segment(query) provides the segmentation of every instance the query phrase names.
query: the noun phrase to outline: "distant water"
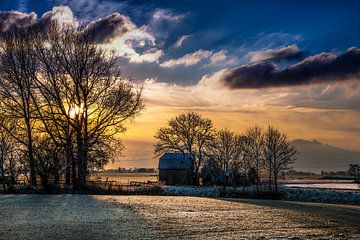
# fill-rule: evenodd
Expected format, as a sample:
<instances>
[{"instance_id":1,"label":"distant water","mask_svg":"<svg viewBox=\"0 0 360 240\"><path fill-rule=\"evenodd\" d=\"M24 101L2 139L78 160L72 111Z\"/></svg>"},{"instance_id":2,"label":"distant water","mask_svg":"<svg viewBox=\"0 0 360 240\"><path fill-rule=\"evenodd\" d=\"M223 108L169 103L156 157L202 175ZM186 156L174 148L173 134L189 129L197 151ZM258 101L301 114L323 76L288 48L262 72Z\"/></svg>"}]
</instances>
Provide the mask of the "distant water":
<instances>
[{"instance_id":1,"label":"distant water","mask_svg":"<svg viewBox=\"0 0 360 240\"><path fill-rule=\"evenodd\" d=\"M98 178L102 181L116 181L116 182L125 184L130 182L133 181L139 182L158 181L158 174L156 173L99 173L93 176L92 175L92 179L97 180Z\"/></svg>"}]
</instances>

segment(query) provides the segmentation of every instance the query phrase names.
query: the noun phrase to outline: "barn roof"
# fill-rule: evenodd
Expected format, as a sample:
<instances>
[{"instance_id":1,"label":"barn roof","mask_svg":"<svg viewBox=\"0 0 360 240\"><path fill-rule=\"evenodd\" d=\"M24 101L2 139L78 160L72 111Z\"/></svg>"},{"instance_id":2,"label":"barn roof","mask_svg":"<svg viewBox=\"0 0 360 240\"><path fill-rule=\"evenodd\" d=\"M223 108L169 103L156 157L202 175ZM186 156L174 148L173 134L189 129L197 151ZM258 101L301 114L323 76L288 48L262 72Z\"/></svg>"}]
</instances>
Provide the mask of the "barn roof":
<instances>
[{"instance_id":1,"label":"barn roof","mask_svg":"<svg viewBox=\"0 0 360 240\"><path fill-rule=\"evenodd\" d=\"M160 157L159 164L158 166L159 170L171 169L174 170L186 170L191 168L191 156L190 154L176 153L166 153Z\"/></svg>"}]
</instances>

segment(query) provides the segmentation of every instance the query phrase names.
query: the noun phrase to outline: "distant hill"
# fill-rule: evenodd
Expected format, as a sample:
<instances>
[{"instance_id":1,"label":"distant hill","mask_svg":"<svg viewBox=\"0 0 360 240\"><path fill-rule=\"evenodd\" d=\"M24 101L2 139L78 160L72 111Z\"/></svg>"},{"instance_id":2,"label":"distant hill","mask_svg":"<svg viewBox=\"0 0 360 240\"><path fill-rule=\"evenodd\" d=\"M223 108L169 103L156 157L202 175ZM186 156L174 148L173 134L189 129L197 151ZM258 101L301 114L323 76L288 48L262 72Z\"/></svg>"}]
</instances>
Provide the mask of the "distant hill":
<instances>
[{"instance_id":1,"label":"distant hill","mask_svg":"<svg viewBox=\"0 0 360 240\"><path fill-rule=\"evenodd\" d=\"M322 143L316 140L310 141L299 139L292 141L292 143L295 146L299 153L297 157L298 159L294 165L294 169L304 171L309 171L318 173L322 170L327 171L338 171L347 170L349 164L354 163L360 163L360 152L348 150Z\"/></svg>"}]
</instances>

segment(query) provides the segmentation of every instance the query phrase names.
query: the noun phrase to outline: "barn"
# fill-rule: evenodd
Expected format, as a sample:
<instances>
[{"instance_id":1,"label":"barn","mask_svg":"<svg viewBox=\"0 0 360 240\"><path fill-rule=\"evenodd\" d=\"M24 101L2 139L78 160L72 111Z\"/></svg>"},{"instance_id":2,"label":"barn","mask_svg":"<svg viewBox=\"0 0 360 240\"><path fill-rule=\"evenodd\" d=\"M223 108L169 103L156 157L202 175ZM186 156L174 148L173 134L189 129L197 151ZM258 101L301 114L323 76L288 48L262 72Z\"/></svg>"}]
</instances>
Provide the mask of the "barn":
<instances>
[{"instance_id":1,"label":"barn","mask_svg":"<svg viewBox=\"0 0 360 240\"><path fill-rule=\"evenodd\" d=\"M188 185L192 183L191 170L191 159L192 159L190 154L176 153L165 153L160 157L159 162L158 168L159 172L159 180L164 182L168 185Z\"/></svg>"}]
</instances>

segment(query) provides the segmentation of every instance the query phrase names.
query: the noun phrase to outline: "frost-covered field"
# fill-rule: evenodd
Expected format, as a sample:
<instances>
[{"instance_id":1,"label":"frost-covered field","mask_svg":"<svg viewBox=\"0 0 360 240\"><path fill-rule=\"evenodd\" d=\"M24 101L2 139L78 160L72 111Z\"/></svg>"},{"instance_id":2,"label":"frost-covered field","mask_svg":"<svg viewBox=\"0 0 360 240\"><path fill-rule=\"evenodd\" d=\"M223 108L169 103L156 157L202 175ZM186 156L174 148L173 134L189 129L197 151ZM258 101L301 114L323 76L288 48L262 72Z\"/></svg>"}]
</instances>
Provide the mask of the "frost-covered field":
<instances>
[{"instance_id":1,"label":"frost-covered field","mask_svg":"<svg viewBox=\"0 0 360 240\"><path fill-rule=\"evenodd\" d=\"M360 190L335 189L317 188L291 187L281 186L279 190L281 194L281 199L286 200L296 201L311 202L328 203L353 204L360 205ZM218 197L222 196L221 191L223 187L206 187L202 186L198 187L192 186L163 186L164 194L172 196L190 196L213 197ZM256 186L251 186L249 187L241 188L237 188L236 191L240 196L241 193L246 194L256 193ZM231 193L235 190L232 188L227 188L228 193Z\"/></svg>"},{"instance_id":2,"label":"frost-covered field","mask_svg":"<svg viewBox=\"0 0 360 240\"><path fill-rule=\"evenodd\" d=\"M100 196L78 195L0 195L0 239L7 239L170 239L312 239L360 239L360 206L351 206L307 203L261 200L228 200L194 197L142 196Z\"/></svg>"},{"instance_id":3,"label":"frost-covered field","mask_svg":"<svg viewBox=\"0 0 360 240\"><path fill-rule=\"evenodd\" d=\"M360 192L360 184L354 183L354 181L338 180L294 180L290 181L287 181L282 183L282 185L287 187L308 188L313 188L328 189L332 189L353 190L359 190Z\"/></svg>"}]
</instances>

